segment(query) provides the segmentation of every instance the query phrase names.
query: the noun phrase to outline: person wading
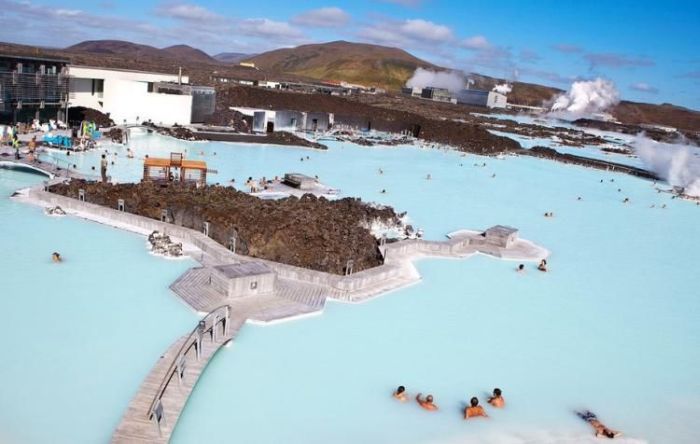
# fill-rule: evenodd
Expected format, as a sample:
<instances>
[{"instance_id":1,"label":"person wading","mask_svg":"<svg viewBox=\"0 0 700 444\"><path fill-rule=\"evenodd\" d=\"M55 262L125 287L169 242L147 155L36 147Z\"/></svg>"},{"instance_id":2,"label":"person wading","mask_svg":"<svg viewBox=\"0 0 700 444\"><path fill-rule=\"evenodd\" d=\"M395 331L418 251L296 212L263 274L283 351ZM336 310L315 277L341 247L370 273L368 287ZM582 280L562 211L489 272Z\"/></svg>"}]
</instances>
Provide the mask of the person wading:
<instances>
[{"instance_id":1,"label":"person wading","mask_svg":"<svg viewBox=\"0 0 700 444\"><path fill-rule=\"evenodd\" d=\"M103 183L107 183L107 170L108 162L105 154L102 154L100 166L101 174L101 179Z\"/></svg>"}]
</instances>

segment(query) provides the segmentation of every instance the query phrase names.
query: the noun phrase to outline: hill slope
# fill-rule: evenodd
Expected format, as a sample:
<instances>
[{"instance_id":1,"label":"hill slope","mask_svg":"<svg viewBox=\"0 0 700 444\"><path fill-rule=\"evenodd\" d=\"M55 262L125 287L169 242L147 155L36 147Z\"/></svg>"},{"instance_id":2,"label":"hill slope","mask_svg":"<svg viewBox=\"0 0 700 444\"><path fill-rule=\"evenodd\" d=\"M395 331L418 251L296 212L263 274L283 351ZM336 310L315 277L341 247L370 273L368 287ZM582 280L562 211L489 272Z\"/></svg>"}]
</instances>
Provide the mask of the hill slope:
<instances>
[{"instance_id":1,"label":"hill slope","mask_svg":"<svg viewBox=\"0 0 700 444\"><path fill-rule=\"evenodd\" d=\"M216 60L203 51L183 44L163 48L161 51L175 58L182 60L186 60L194 62L209 63L216 63Z\"/></svg>"},{"instance_id":2,"label":"hill slope","mask_svg":"<svg viewBox=\"0 0 700 444\"><path fill-rule=\"evenodd\" d=\"M114 40L91 40L84 41L75 45L65 48L67 51L111 55L120 55L132 57L138 56L143 57L162 57L163 55L160 49L150 46L126 41Z\"/></svg>"},{"instance_id":3,"label":"hill slope","mask_svg":"<svg viewBox=\"0 0 700 444\"><path fill-rule=\"evenodd\" d=\"M213 58L221 62L230 63L239 63L240 61L256 56L253 54L240 53L232 52L225 52L214 55Z\"/></svg>"},{"instance_id":4,"label":"hill slope","mask_svg":"<svg viewBox=\"0 0 700 444\"><path fill-rule=\"evenodd\" d=\"M287 48L270 51L247 59L266 71L299 75L320 80L343 80L353 83L386 87L394 89L400 88L411 76L417 67L438 69L435 65L418 58L401 49L375 45L336 41L328 43L303 45L293 48Z\"/></svg>"},{"instance_id":5,"label":"hill slope","mask_svg":"<svg viewBox=\"0 0 700 444\"><path fill-rule=\"evenodd\" d=\"M150 58L161 59L171 59L186 62L209 63L218 63L216 60L204 52L200 50L184 44L171 46L161 49L150 46L126 41L114 40L90 40L65 48L66 51L75 53L98 54L112 56L120 56L132 59L146 59Z\"/></svg>"}]
</instances>

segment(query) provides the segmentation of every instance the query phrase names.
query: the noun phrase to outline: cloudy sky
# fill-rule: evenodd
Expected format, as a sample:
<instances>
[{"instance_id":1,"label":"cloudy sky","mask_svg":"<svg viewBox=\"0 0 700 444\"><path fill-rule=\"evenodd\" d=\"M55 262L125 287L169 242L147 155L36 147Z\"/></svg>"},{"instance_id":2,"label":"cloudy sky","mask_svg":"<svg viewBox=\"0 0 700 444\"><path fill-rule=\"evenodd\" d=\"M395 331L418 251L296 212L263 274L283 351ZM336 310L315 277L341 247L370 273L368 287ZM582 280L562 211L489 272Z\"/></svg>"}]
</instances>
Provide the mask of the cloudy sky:
<instances>
[{"instance_id":1,"label":"cloudy sky","mask_svg":"<svg viewBox=\"0 0 700 444\"><path fill-rule=\"evenodd\" d=\"M197 1L105 0L89 3L82 0L0 0L0 16L3 20L0 40L35 45L63 47L89 39L120 39L161 47L182 43L197 47L211 54L222 52L257 53L276 48L341 39L400 47L438 65L505 78L552 85L565 89L574 80L601 76L613 80L625 99L657 103L668 102L700 110L700 1L564 0L501 0L495 1L389 0L329 2L313 0L300 2L280 1L201 0Z\"/></svg>"}]
</instances>

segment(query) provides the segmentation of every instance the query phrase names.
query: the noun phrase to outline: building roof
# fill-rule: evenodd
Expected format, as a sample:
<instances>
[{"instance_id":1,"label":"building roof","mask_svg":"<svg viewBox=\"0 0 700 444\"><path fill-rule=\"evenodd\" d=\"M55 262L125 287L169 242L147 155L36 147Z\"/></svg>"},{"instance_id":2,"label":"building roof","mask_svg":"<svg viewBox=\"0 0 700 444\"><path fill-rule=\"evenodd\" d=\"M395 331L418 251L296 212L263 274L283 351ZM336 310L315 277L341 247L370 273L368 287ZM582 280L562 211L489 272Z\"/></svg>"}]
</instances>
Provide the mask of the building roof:
<instances>
[{"instance_id":1,"label":"building roof","mask_svg":"<svg viewBox=\"0 0 700 444\"><path fill-rule=\"evenodd\" d=\"M186 169L207 170L207 166L206 162L198 160L190 160L182 159L181 162L174 162L169 158L159 158L149 157L144 160L144 167L170 167L174 166L179 167Z\"/></svg>"},{"instance_id":2,"label":"building roof","mask_svg":"<svg viewBox=\"0 0 700 444\"><path fill-rule=\"evenodd\" d=\"M486 236L506 237L514 233L518 233L518 229L512 227L501 225L497 225L490 228L485 231Z\"/></svg>"},{"instance_id":3,"label":"building roof","mask_svg":"<svg viewBox=\"0 0 700 444\"><path fill-rule=\"evenodd\" d=\"M0 54L0 58L8 58L26 60L42 61L68 64L70 62L68 59L53 57L29 56L20 55L12 54Z\"/></svg>"},{"instance_id":4,"label":"building roof","mask_svg":"<svg viewBox=\"0 0 700 444\"><path fill-rule=\"evenodd\" d=\"M87 65L77 65L73 64L69 67L80 69L88 69L104 71L112 71L125 72L136 73L157 75L166 76L172 76L177 77L179 73L168 73L152 71L148 71L128 69L107 67L103 67ZM183 78L187 77L189 80L189 76L185 74L182 75Z\"/></svg>"},{"instance_id":5,"label":"building roof","mask_svg":"<svg viewBox=\"0 0 700 444\"><path fill-rule=\"evenodd\" d=\"M272 271L266 264L259 262L244 262L244 263L221 265L213 267L230 279L248 276L252 276L272 273Z\"/></svg>"}]
</instances>

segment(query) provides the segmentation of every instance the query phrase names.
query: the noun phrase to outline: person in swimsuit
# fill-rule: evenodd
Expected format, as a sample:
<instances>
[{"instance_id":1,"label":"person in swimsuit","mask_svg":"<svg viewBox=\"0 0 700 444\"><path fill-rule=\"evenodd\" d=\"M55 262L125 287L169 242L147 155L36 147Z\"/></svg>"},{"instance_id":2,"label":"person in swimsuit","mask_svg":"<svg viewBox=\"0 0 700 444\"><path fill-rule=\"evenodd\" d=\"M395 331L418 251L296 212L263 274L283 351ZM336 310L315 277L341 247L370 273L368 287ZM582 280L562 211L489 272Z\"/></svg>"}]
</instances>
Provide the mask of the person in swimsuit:
<instances>
[{"instance_id":1,"label":"person in swimsuit","mask_svg":"<svg viewBox=\"0 0 700 444\"><path fill-rule=\"evenodd\" d=\"M492 396L488 399L488 403L492 406L498 408L503 408L505 405L505 401L502 395L502 391L498 388L493 389L493 396Z\"/></svg>"},{"instance_id":2,"label":"person in swimsuit","mask_svg":"<svg viewBox=\"0 0 700 444\"><path fill-rule=\"evenodd\" d=\"M612 439L617 437L621 435L621 432L610 429L606 426L600 422L595 414L589 411L584 411L582 412L575 412L579 417L590 424L596 431L595 436L598 437L603 436Z\"/></svg>"},{"instance_id":3,"label":"person in swimsuit","mask_svg":"<svg viewBox=\"0 0 700 444\"><path fill-rule=\"evenodd\" d=\"M476 417L488 417L488 416L482 406L479 405L478 397L472 397L470 401L470 406L464 409L464 418L465 420Z\"/></svg>"},{"instance_id":4,"label":"person in swimsuit","mask_svg":"<svg viewBox=\"0 0 700 444\"><path fill-rule=\"evenodd\" d=\"M421 398L422 393L418 393L416 396L416 400L420 406L424 409L431 411L435 411L438 410L438 406L433 402L433 396L429 394L430 395L427 395L425 399Z\"/></svg>"},{"instance_id":5,"label":"person in swimsuit","mask_svg":"<svg viewBox=\"0 0 700 444\"><path fill-rule=\"evenodd\" d=\"M405 387L402 385L396 389L392 396L396 399L402 402L404 402L408 399L405 391Z\"/></svg>"},{"instance_id":6,"label":"person in swimsuit","mask_svg":"<svg viewBox=\"0 0 700 444\"><path fill-rule=\"evenodd\" d=\"M52 257L52 261L56 263L60 263L62 260L61 255L57 252L53 252Z\"/></svg>"},{"instance_id":7,"label":"person in swimsuit","mask_svg":"<svg viewBox=\"0 0 700 444\"><path fill-rule=\"evenodd\" d=\"M547 263L546 259L542 259L538 266L538 270L543 272L547 272Z\"/></svg>"}]
</instances>

